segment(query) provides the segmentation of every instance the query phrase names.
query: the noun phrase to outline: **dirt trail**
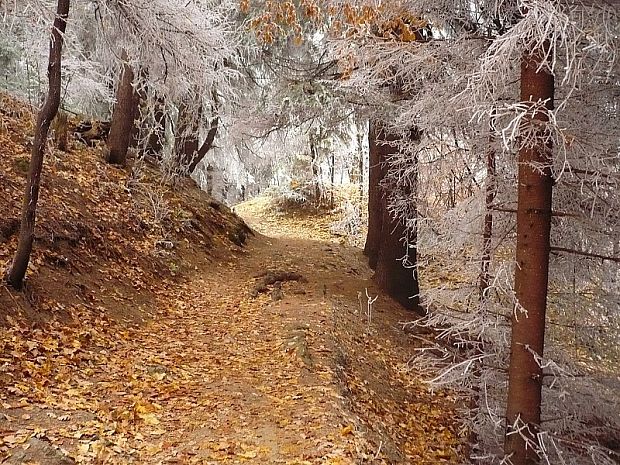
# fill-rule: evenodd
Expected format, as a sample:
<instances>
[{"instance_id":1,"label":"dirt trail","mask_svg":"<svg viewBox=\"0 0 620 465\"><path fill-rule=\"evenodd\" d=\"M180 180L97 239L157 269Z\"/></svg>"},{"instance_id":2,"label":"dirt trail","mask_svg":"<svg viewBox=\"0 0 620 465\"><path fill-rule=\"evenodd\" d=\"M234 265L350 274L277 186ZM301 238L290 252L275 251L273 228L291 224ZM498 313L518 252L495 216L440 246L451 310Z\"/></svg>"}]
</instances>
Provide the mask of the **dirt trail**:
<instances>
[{"instance_id":1,"label":"dirt trail","mask_svg":"<svg viewBox=\"0 0 620 465\"><path fill-rule=\"evenodd\" d=\"M260 232L278 237L259 235L224 261L198 267L195 278L179 286L173 294L158 295L158 317L152 323L126 331L116 343L94 355L88 367L72 376L71 389L59 387L43 404L5 411L5 423L0 412L0 427L11 432L19 450L19 433L31 429L35 420L44 439L67 450L69 455L84 463L205 464L238 463L277 464L423 464L456 463L457 458L450 398L445 394L430 395L405 365L415 348L399 323L412 317L383 298L376 303L371 324L364 314L369 272L360 250L312 238L313 231L291 227L282 229L245 211L246 220ZM302 279L265 284L263 273L271 270L300 274Z\"/></svg>"},{"instance_id":2,"label":"dirt trail","mask_svg":"<svg viewBox=\"0 0 620 465\"><path fill-rule=\"evenodd\" d=\"M170 399L149 398L163 407L155 429L166 431L162 436L165 449L145 459L145 463L158 463L175 457L181 462L214 463L252 460L258 463L312 463L317 459L322 463L330 457L351 456L347 437L340 432L347 425L338 413L339 394L332 382L332 373L325 354L331 352L320 335L330 332L331 310L325 301L324 288L327 283L316 281L316 269L321 263L299 262L301 252L308 258L308 243L260 238L251 242L242 254L188 285L179 295L175 307L165 321L153 325L139 346L147 345L147 354L153 354L152 348L159 348L159 355L150 360L139 357L146 366L162 366L163 372L180 381L179 388ZM255 292L260 273L270 270L298 271L307 282L270 286L266 293ZM141 349L129 349L127 356Z\"/></svg>"}]
</instances>

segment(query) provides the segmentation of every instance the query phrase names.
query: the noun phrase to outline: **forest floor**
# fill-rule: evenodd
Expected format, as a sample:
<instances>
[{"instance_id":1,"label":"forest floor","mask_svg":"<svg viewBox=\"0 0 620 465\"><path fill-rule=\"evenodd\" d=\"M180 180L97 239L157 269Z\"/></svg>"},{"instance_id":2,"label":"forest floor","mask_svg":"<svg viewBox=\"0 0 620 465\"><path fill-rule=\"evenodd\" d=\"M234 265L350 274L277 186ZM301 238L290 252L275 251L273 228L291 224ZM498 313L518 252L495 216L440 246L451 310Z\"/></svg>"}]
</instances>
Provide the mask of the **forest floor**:
<instances>
[{"instance_id":1,"label":"forest floor","mask_svg":"<svg viewBox=\"0 0 620 465\"><path fill-rule=\"evenodd\" d=\"M457 463L459 452L454 399L446 392L431 392L409 365L419 340L402 325L414 317L376 291L360 249L342 244L330 234L328 213L277 215L264 197L236 206L237 211L256 231L255 237L226 207L211 200L187 181L172 188L147 166L119 169L102 163L99 149L86 147L73 140L67 153L52 149L46 162L34 250L25 292L16 292L0 283L0 463L57 465L77 463L110 464L142 463L147 464L426 464ZM0 267L6 268L16 245L16 230L32 115L13 101L4 100L0 111ZM368 296L379 297L368 313Z\"/></svg>"},{"instance_id":2,"label":"forest floor","mask_svg":"<svg viewBox=\"0 0 620 465\"><path fill-rule=\"evenodd\" d=\"M193 278L163 297L161 316L145 325L125 330L110 347L73 368L71 376L75 378L72 387L34 404L25 398L5 401L0 413L0 427L9 463L27 463L21 459L47 457L39 463L62 463L70 457L84 463L227 463L302 464L397 463L426 464L456 463L458 449L454 431L453 402L446 393L430 393L406 364L416 348L400 325L413 317L388 300L379 297L368 320L366 290L376 297L361 250L328 240L327 220L320 217L284 217L267 214L261 199L236 208L259 233L255 239L220 263L194 264L198 269ZM44 441L66 451L59 455L38 442ZM32 449L32 458L23 452L24 445Z\"/></svg>"}]
</instances>

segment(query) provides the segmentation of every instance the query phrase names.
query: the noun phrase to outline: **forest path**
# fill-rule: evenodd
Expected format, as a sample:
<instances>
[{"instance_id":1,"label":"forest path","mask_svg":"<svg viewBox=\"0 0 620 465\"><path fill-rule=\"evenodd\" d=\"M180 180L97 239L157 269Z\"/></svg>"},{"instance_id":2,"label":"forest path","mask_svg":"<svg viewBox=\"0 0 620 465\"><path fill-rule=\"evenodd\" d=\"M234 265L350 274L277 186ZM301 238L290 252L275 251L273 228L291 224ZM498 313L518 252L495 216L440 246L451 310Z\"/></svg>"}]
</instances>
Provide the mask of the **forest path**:
<instances>
[{"instance_id":1,"label":"forest path","mask_svg":"<svg viewBox=\"0 0 620 465\"><path fill-rule=\"evenodd\" d=\"M143 456L144 463L269 463L296 464L319 463L353 463L356 454L352 428L343 416L338 386L334 382L328 337L332 324L332 310L326 295L345 265L343 258L328 244L292 238L257 237L244 250L224 263L215 264L211 270L181 288L166 320L154 323L138 347L128 349L126 357L134 357L146 347L146 351L137 358L145 368L162 366L162 372L179 381L178 389L172 393L167 388L146 400L146 405L162 405L161 411L153 410L159 424L146 427L143 436L153 438L151 429L165 432L156 441L162 449L151 455L152 449ZM265 285L261 274L273 271L265 277L275 279L281 274L301 280Z\"/></svg>"},{"instance_id":2,"label":"forest path","mask_svg":"<svg viewBox=\"0 0 620 465\"><path fill-rule=\"evenodd\" d=\"M445 393L430 393L407 364L416 351L412 336L403 331L401 323L414 317L381 296L373 307L372 322L366 318L366 290L376 297L361 250L329 241L320 217L292 221L250 206L236 209L260 234L222 260L192 263L197 271L171 291L158 291L157 317L148 323L114 335L118 338L81 362L37 409L30 405L5 411L11 416L11 442L26 441L35 422L41 438L68 451L79 463L210 464L413 464L426 465L458 462L452 399ZM40 463L64 464L47 458Z\"/></svg>"}]
</instances>

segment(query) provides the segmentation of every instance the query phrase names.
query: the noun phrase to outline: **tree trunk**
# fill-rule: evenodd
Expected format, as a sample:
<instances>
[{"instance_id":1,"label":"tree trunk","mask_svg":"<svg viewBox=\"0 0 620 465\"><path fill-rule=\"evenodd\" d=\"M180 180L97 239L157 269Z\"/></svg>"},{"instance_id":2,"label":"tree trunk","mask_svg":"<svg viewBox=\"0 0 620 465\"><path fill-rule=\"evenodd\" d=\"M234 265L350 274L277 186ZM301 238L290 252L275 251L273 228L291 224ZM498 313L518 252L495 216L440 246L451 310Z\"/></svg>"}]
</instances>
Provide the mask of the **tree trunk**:
<instances>
[{"instance_id":1,"label":"tree trunk","mask_svg":"<svg viewBox=\"0 0 620 465\"><path fill-rule=\"evenodd\" d=\"M165 139L166 125L165 100L161 97L157 97L153 114L152 126L147 127L148 135L148 139L145 151L146 154L160 158L163 150Z\"/></svg>"},{"instance_id":2,"label":"tree trunk","mask_svg":"<svg viewBox=\"0 0 620 465\"><path fill-rule=\"evenodd\" d=\"M320 177L319 168L318 151L314 140L312 136L310 136L310 150L311 160L312 180L314 192L315 202L318 204L321 198L321 192L319 182L319 175Z\"/></svg>"},{"instance_id":3,"label":"tree trunk","mask_svg":"<svg viewBox=\"0 0 620 465\"><path fill-rule=\"evenodd\" d=\"M134 121L137 115L139 104L139 98L133 87L134 73L130 65L127 61L127 55L124 51L122 58L124 62L119 84L117 89L116 100L111 122L110 132L108 136L106 159L110 164L124 165L126 161L128 149L132 140L132 136L134 132Z\"/></svg>"},{"instance_id":4,"label":"tree trunk","mask_svg":"<svg viewBox=\"0 0 620 465\"><path fill-rule=\"evenodd\" d=\"M213 196L214 178L213 174L214 168L210 165L208 165L206 169L207 175L207 194L211 197Z\"/></svg>"},{"instance_id":5,"label":"tree trunk","mask_svg":"<svg viewBox=\"0 0 620 465\"><path fill-rule=\"evenodd\" d=\"M179 167L188 167L191 162L193 155L198 151L199 143L197 134L199 129L197 122L201 116L201 107L198 108L198 114L194 120L189 113L189 109L186 103L182 102L179 106L177 124L175 138L175 151Z\"/></svg>"},{"instance_id":6,"label":"tree trunk","mask_svg":"<svg viewBox=\"0 0 620 465\"><path fill-rule=\"evenodd\" d=\"M538 139L520 149L519 157L517 224L517 240L515 282L516 297L522 310L517 309L513 312L508 397L506 417L507 424L505 442L505 452L513 465L533 465L539 462L537 451L542 399L542 370L534 356L543 356L546 306L548 283L553 180L550 166L552 148L543 139L543 130L539 129ZM521 73L521 101L532 105L544 100L547 110L553 109L554 87L554 77L544 69L538 70L544 62L550 44L546 44L531 54L522 56ZM548 111L538 109L531 112L529 124L535 127L548 120Z\"/></svg>"},{"instance_id":7,"label":"tree trunk","mask_svg":"<svg viewBox=\"0 0 620 465\"><path fill-rule=\"evenodd\" d=\"M368 230L364 250L364 254L368 257L369 265L372 269L376 268L382 229L383 218L381 204L381 190L380 183L383 177L381 152L377 144L377 122L370 121L368 133L369 151L368 200Z\"/></svg>"},{"instance_id":8,"label":"tree trunk","mask_svg":"<svg viewBox=\"0 0 620 465\"><path fill-rule=\"evenodd\" d=\"M334 197L335 175L335 156L333 152L332 153L330 157L330 180L331 184L330 189L330 208L334 208L335 199Z\"/></svg>"},{"instance_id":9,"label":"tree trunk","mask_svg":"<svg viewBox=\"0 0 620 465\"><path fill-rule=\"evenodd\" d=\"M178 166L186 168L185 172L188 176L192 174L200 163L205 157L209 151L213 148L219 125L219 116L212 117L207 135L202 144L199 143L200 124L203 114L203 108L202 104L198 105L197 110L197 114L194 118L190 113L190 109L187 103L191 102L190 98L201 99L201 93L199 89L194 89L192 93L179 106L179 110L175 140L175 151L177 158ZM217 115L219 106L219 101L218 94L216 89L212 89L212 99L211 110L212 114Z\"/></svg>"},{"instance_id":10,"label":"tree trunk","mask_svg":"<svg viewBox=\"0 0 620 465\"><path fill-rule=\"evenodd\" d=\"M358 167L359 175L358 184L359 182L359 192L360 204L363 200L364 188L364 163L363 140L363 134L360 132L358 132L358 145L359 149L358 153L359 157L358 161L359 165Z\"/></svg>"},{"instance_id":11,"label":"tree trunk","mask_svg":"<svg viewBox=\"0 0 620 465\"><path fill-rule=\"evenodd\" d=\"M194 172L198 165L204 158L213 146L214 142L217 132L219 124L219 117L212 118L210 129L203 143L200 147L194 154L189 164L188 173L191 174Z\"/></svg>"},{"instance_id":12,"label":"tree trunk","mask_svg":"<svg viewBox=\"0 0 620 465\"><path fill-rule=\"evenodd\" d=\"M16 289L21 289L28 265L33 244L37 202L39 194L45 147L51 122L57 114L60 103L62 75L61 70L61 61L63 44L70 4L70 0L58 0L56 16L52 28L49 52L48 73L49 87L47 96L37 118L25 192L23 200L21 224L17 250L7 276L8 283Z\"/></svg>"},{"instance_id":13,"label":"tree trunk","mask_svg":"<svg viewBox=\"0 0 620 465\"><path fill-rule=\"evenodd\" d=\"M486 194L485 199L485 213L483 231L483 241L481 263L481 270L479 282L479 291L481 300L487 298L490 278L489 271L491 259L492 247L493 219L493 203L495 199L496 191L496 158L495 150L493 146L495 126L495 112L493 112L489 125L489 148L487 154L487 169L485 185Z\"/></svg>"},{"instance_id":14,"label":"tree trunk","mask_svg":"<svg viewBox=\"0 0 620 465\"><path fill-rule=\"evenodd\" d=\"M416 267L417 263L417 227L408 228L405 222L415 220L415 217L404 218L394 217L389 210L389 205L392 199L397 197L406 199L410 202L415 203L417 179L413 179L409 185L406 180L386 179L386 169L384 165L382 172L382 192L380 208L382 216L382 231L379 243L376 267L374 278L379 287L408 310L419 311L419 287ZM398 148L389 144L399 140L395 136L382 129L377 132L377 141L381 159L385 165L388 161L390 156L398 152ZM420 140L420 135L417 130L413 130L411 134L411 140ZM409 210L409 216L418 215L414 208ZM417 164L417 158L411 162Z\"/></svg>"}]
</instances>

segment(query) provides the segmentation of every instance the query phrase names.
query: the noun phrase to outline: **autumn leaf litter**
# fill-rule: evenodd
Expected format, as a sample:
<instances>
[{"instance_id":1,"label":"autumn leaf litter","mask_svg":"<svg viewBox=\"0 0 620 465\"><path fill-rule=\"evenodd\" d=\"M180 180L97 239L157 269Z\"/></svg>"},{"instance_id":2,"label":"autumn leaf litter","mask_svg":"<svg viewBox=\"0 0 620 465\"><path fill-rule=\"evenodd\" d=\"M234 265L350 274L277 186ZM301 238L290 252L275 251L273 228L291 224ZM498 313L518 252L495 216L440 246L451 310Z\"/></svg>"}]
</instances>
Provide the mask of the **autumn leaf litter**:
<instances>
[{"instance_id":1,"label":"autumn leaf litter","mask_svg":"<svg viewBox=\"0 0 620 465\"><path fill-rule=\"evenodd\" d=\"M261 233L242 248L233 241L242 226L225 207L214 204L188 184L170 188L149 171L140 182L159 191L170 211L159 224L132 187L134 172L105 166L98 151L73 142L69 154L52 152L46 163L38 235L26 295L0 287L3 322L0 350L0 460L18 456L34 462L43 460L27 454L49 444L58 463L165 463L398 464L459 463L454 400L445 392L431 393L406 365L416 348L399 323L411 317L382 296L377 302L373 321L369 324L363 312L364 289L375 295L361 251L341 244L330 234L330 217L275 216L267 200L260 199L235 208ZM15 115L2 115L1 207L5 218L17 218L23 178L19 160L27 156L27 134L31 129L31 116L15 104ZM304 278L267 283L265 292L251 292L266 272ZM5 267L15 246L15 236L0 242L0 261ZM159 246L162 239L175 245L172 250ZM63 241L51 240L52 232L63 236Z\"/></svg>"}]
</instances>

